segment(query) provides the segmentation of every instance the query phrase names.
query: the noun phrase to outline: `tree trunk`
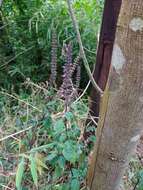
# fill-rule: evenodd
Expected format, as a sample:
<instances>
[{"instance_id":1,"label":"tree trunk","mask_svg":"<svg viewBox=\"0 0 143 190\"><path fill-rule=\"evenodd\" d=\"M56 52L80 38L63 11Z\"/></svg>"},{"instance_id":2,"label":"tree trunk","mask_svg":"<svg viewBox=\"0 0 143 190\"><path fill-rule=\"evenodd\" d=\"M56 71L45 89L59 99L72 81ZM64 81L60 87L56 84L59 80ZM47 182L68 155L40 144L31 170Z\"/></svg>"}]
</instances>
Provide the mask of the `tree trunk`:
<instances>
[{"instance_id":1,"label":"tree trunk","mask_svg":"<svg viewBox=\"0 0 143 190\"><path fill-rule=\"evenodd\" d=\"M143 123L143 47L142 49L143 41L143 0L123 0L123 1L117 27L116 38L114 46L112 59L108 82L106 88L104 95L101 102L100 118L97 130L97 141L94 150L92 162L89 170L88 183L91 190L117 190L118 188L125 169L128 164L129 159L136 146L141 134Z\"/></svg>"}]
</instances>

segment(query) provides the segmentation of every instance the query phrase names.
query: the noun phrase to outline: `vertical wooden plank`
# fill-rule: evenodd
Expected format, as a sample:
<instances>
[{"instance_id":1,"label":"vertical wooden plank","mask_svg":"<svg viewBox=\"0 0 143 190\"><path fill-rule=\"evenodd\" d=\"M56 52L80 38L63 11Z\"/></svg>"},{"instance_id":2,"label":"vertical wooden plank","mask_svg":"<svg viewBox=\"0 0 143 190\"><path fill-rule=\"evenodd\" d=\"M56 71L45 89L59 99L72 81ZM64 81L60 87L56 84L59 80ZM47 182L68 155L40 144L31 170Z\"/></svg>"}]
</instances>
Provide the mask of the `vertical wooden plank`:
<instances>
[{"instance_id":1,"label":"vertical wooden plank","mask_svg":"<svg viewBox=\"0 0 143 190\"><path fill-rule=\"evenodd\" d=\"M122 0L105 0L105 4L104 8L102 25L101 28L99 44L97 54L95 71L94 72L94 79L103 91L105 88L109 72L111 61L113 46L115 37L116 29L117 22ZM91 94L91 104L90 108L91 112L90 114L97 117L99 114L99 110L100 96L96 91L95 89L92 89Z\"/></svg>"}]
</instances>

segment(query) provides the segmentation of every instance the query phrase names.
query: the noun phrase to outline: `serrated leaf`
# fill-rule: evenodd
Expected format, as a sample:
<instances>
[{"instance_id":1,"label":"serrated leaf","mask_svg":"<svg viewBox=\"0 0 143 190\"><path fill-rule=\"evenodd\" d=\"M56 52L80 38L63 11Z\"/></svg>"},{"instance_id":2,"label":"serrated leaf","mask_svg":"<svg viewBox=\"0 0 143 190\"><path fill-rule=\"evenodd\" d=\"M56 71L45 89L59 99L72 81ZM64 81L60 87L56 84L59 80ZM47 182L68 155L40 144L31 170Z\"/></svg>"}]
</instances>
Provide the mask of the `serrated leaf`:
<instances>
[{"instance_id":1,"label":"serrated leaf","mask_svg":"<svg viewBox=\"0 0 143 190\"><path fill-rule=\"evenodd\" d=\"M16 186L18 190L21 190L21 185L22 179L24 172L24 166L25 162L24 161L24 157L22 157L21 161L18 166L16 174Z\"/></svg>"},{"instance_id":2,"label":"serrated leaf","mask_svg":"<svg viewBox=\"0 0 143 190\"><path fill-rule=\"evenodd\" d=\"M33 180L36 187L38 186L38 179L37 168L36 161L35 157L31 154L29 158L30 160L30 169Z\"/></svg>"}]
</instances>

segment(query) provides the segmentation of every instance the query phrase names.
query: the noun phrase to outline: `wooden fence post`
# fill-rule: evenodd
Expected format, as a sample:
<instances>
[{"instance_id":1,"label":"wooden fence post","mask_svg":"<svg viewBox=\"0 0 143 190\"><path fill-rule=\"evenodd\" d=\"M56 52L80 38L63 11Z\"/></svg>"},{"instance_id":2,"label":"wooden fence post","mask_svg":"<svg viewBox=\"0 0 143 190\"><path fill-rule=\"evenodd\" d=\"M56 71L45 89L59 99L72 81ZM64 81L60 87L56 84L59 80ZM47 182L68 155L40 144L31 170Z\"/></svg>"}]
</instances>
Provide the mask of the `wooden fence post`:
<instances>
[{"instance_id":1,"label":"wooden fence post","mask_svg":"<svg viewBox=\"0 0 143 190\"><path fill-rule=\"evenodd\" d=\"M111 63L111 59L113 47L115 36L116 30L116 26L120 9L122 1L123 0L105 0L105 1L102 24L101 29L99 42L97 54L95 70L93 75L95 80L102 90L106 89L105 88L109 72L110 65ZM93 88L91 92L91 103L90 110L91 110L90 114L93 116L98 117L99 113L99 109L100 97L99 92L98 94L94 88Z\"/></svg>"}]
</instances>

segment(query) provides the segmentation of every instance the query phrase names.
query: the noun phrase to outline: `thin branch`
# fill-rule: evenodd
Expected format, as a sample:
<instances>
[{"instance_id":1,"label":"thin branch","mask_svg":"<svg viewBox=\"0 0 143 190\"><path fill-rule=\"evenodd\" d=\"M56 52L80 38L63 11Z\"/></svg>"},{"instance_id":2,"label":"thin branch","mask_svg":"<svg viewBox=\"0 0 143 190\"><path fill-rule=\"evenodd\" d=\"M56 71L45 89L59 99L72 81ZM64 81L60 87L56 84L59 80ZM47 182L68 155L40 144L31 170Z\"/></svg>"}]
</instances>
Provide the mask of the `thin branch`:
<instances>
[{"instance_id":1,"label":"thin branch","mask_svg":"<svg viewBox=\"0 0 143 190\"><path fill-rule=\"evenodd\" d=\"M17 132L9 135L0 139L0 143L1 142L8 139L8 138L12 138L17 135L27 131L27 130L31 130L29 129L33 128L33 126L31 126L27 128Z\"/></svg>"},{"instance_id":2,"label":"thin branch","mask_svg":"<svg viewBox=\"0 0 143 190\"><path fill-rule=\"evenodd\" d=\"M5 188L9 190L15 190L11 188L2 184L0 184L0 186Z\"/></svg>"},{"instance_id":3,"label":"thin branch","mask_svg":"<svg viewBox=\"0 0 143 190\"><path fill-rule=\"evenodd\" d=\"M25 84L33 86L37 88L38 89L42 90L46 92L47 92L49 91L45 88L37 84L36 84L33 82L28 78L27 79L25 83L24 81Z\"/></svg>"},{"instance_id":4,"label":"thin branch","mask_svg":"<svg viewBox=\"0 0 143 190\"><path fill-rule=\"evenodd\" d=\"M97 125L98 127L98 124L92 116L90 114L90 119L92 120L96 127Z\"/></svg>"},{"instance_id":5,"label":"thin branch","mask_svg":"<svg viewBox=\"0 0 143 190\"><path fill-rule=\"evenodd\" d=\"M73 103L76 103L84 96L90 85L91 81L90 80L82 93Z\"/></svg>"},{"instance_id":6,"label":"thin branch","mask_svg":"<svg viewBox=\"0 0 143 190\"><path fill-rule=\"evenodd\" d=\"M92 54L95 54L96 56L96 52L89 49L85 47L83 48L88 52Z\"/></svg>"},{"instance_id":7,"label":"thin branch","mask_svg":"<svg viewBox=\"0 0 143 190\"><path fill-rule=\"evenodd\" d=\"M101 96L103 93L102 89L99 87L94 79L89 66L88 61L86 57L82 42L81 37L79 30L79 28L76 17L75 16L74 9L72 7L71 0L67 0L68 7L69 11L72 21L77 37L78 42L79 44L81 56L83 60L84 64L85 67L87 72L92 84L99 94L100 92Z\"/></svg>"},{"instance_id":8,"label":"thin branch","mask_svg":"<svg viewBox=\"0 0 143 190\"><path fill-rule=\"evenodd\" d=\"M38 111L42 113L42 110L40 110L36 107L29 103L21 99L17 98L17 97L6 92L4 92L0 91L1 94L8 96L16 100L18 100L18 101L23 103L29 106Z\"/></svg>"}]
</instances>

